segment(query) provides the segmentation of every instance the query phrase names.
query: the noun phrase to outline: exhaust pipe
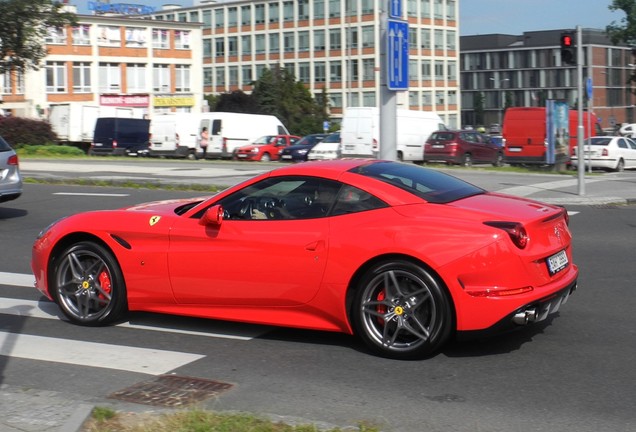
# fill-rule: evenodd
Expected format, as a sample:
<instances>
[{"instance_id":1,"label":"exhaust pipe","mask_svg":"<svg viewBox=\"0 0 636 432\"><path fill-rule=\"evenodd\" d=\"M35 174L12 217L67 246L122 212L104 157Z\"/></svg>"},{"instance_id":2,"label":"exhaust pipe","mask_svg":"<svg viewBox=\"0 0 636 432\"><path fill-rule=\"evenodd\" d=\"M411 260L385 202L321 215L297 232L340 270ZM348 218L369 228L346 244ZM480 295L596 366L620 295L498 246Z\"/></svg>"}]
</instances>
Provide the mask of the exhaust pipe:
<instances>
[{"instance_id":1,"label":"exhaust pipe","mask_svg":"<svg viewBox=\"0 0 636 432\"><path fill-rule=\"evenodd\" d=\"M518 312L513 316L512 320L514 324L521 325L525 325L531 322L536 321L538 317L538 313L536 308L531 308Z\"/></svg>"}]
</instances>

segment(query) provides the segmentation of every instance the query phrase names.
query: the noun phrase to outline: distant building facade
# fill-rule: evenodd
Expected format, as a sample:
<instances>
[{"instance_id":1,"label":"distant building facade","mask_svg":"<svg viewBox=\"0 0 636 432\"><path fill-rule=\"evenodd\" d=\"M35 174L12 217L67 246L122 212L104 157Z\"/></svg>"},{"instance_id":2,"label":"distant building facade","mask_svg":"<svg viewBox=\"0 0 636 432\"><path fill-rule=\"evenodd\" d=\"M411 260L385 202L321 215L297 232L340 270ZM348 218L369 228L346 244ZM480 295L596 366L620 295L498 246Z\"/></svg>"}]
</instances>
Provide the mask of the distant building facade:
<instances>
[{"instance_id":1,"label":"distant building facade","mask_svg":"<svg viewBox=\"0 0 636 432\"><path fill-rule=\"evenodd\" d=\"M390 2L384 0L228 0L224 1L202 1L196 6L152 13L153 18L168 21L203 23L202 47L203 77L203 89L205 94L217 94L240 90L249 93L264 69L285 68L304 84L316 98L327 97L331 116L337 119L348 106L378 106L380 102L380 15ZM404 18L409 23L409 90L397 92L397 107L437 112L448 125L459 126L458 19L458 0L409 0L403 2Z\"/></svg>"},{"instance_id":2,"label":"distant building facade","mask_svg":"<svg viewBox=\"0 0 636 432\"><path fill-rule=\"evenodd\" d=\"M571 29L543 31L526 32L521 35L492 34L486 35L464 36L460 37L461 113L462 125L488 125L501 122L503 112L506 106L544 106L547 99L566 100L573 109L578 104L577 66L562 64L560 50L560 34ZM592 110L601 118L601 126L608 129L625 122L636 122L634 107L635 100L629 78L636 67L631 47L613 45L603 30L591 29L582 29L583 65L583 99L585 109L588 102L585 82L590 77L592 82Z\"/></svg>"},{"instance_id":3,"label":"distant building facade","mask_svg":"<svg viewBox=\"0 0 636 432\"><path fill-rule=\"evenodd\" d=\"M137 108L150 118L155 113L170 111L201 111L203 98L201 33L201 25L197 23L167 22L145 20L138 17L83 15L77 15L78 26L50 30L44 42L49 52L39 70L30 70L23 73L10 72L0 75L0 108L7 115L46 119L50 106L57 104L75 104Z\"/></svg>"}]
</instances>

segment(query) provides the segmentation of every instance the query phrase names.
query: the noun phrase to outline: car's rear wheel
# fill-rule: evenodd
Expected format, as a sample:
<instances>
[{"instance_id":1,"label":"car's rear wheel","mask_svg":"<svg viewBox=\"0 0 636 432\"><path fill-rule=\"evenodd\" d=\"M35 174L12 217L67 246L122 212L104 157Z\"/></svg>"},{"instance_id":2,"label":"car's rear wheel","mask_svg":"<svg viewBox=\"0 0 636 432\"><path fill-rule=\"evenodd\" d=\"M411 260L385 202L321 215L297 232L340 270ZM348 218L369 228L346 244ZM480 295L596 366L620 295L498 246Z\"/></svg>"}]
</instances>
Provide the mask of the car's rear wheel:
<instances>
[{"instance_id":1,"label":"car's rear wheel","mask_svg":"<svg viewBox=\"0 0 636 432\"><path fill-rule=\"evenodd\" d=\"M408 261L398 260L384 262L376 265L366 272L358 285L351 315L355 332L370 349L382 356L400 359L409 359L420 358L431 355L450 337L453 323L453 314L450 299L445 289L435 276L421 266Z\"/></svg>"},{"instance_id":2,"label":"car's rear wheel","mask_svg":"<svg viewBox=\"0 0 636 432\"><path fill-rule=\"evenodd\" d=\"M471 154L469 153L465 153L462 158L462 165L466 167L471 167L473 164L473 159Z\"/></svg>"},{"instance_id":3,"label":"car's rear wheel","mask_svg":"<svg viewBox=\"0 0 636 432\"><path fill-rule=\"evenodd\" d=\"M120 267L111 252L95 242L83 241L66 248L56 261L52 269L51 292L62 311L73 323L90 326L107 324L120 319L127 310L126 290L123 276Z\"/></svg>"},{"instance_id":4,"label":"car's rear wheel","mask_svg":"<svg viewBox=\"0 0 636 432\"><path fill-rule=\"evenodd\" d=\"M500 152L498 152L496 156L496 158L494 162L493 161L493 166L498 167L502 167L504 164L504 155Z\"/></svg>"},{"instance_id":5,"label":"car's rear wheel","mask_svg":"<svg viewBox=\"0 0 636 432\"><path fill-rule=\"evenodd\" d=\"M269 154L268 153L264 153L261 158L261 161L266 162L272 161L271 160L271 158Z\"/></svg>"},{"instance_id":6,"label":"car's rear wheel","mask_svg":"<svg viewBox=\"0 0 636 432\"><path fill-rule=\"evenodd\" d=\"M619 159L619 160L615 169L616 172L623 172L624 170L625 164L623 158Z\"/></svg>"}]
</instances>

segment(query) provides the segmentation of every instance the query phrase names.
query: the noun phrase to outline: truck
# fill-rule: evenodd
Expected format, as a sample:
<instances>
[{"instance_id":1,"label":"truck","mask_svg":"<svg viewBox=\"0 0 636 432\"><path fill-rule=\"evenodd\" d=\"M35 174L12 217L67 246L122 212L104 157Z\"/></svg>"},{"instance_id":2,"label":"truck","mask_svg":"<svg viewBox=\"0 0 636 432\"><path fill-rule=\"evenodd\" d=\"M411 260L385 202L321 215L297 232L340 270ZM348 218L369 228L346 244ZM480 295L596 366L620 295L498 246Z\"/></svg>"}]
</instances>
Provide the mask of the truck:
<instances>
[{"instance_id":1,"label":"truck","mask_svg":"<svg viewBox=\"0 0 636 432\"><path fill-rule=\"evenodd\" d=\"M136 108L91 105L79 103L63 103L50 105L49 111L48 120L60 143L76 146L87 152L91 145L97 118L104 117L131 118L143 118L143 110Z\"/></svg>"},{"instance_id":2,"label":"truck","mask_svg":"<svg viewBox=\"0 0 636 432\"><path fill-rule=\"evenodd\" d=\"M345 110L341 126L341 157L377 157L381 145L380 140L380 120L378 107L351 107ZM397 109L396 116L397 127L396 156L398 160L422 162L424 157L424 145L426 141L433 132L439 130L445 130L446 126L437 113L426 111L419 111L404 109Z\"/></svg>"},{"instance_id":3,"label":"truck","mask_svg":"<svg viewBox=\"0 0 636 432\"><path fill-rule=\"evenodd\" d=\"M513 165L538 164L546 164L547 158L547 120L545 107L511 107L506 110L503 121L502 136L505 141L504 156L504 162ZM569 110L568 126L569 130L569 140L566 157L563 162L568 164L572 152L577 145L578 115L577 110ZM603 135L597 116L593 113L583 112L583 123L584 139L593 136Z\"/></svg>"},{"instance_id":4,"label":"truck","mask_svg":"<svg viewBox=\"0 0 636 432\"><path fill-rule=\"evenodd\" d=\"M237 148L251 143L263 136L270 135L290 135L287 129L279 119L272 115L268 115L222 112L199 113L200 119L198 135L205 127L209 134L207 150L204 158L220 158L227 159L232 158Z\"/></svg>"},{"instance_id":5,"label":"truck","mask_svg":"<svg viewBox=\"0 0 636 432\"><path fill-rule=\"evenodd\" d=\"M167 113L155 115L151 118L150 127L151 138L149 150L149 155L153 157L165 157L186 158L192 160L199 159L202 155L202 151L198 132L201 119L200 114L190 113Z\"/></svg>"}]
</instances>

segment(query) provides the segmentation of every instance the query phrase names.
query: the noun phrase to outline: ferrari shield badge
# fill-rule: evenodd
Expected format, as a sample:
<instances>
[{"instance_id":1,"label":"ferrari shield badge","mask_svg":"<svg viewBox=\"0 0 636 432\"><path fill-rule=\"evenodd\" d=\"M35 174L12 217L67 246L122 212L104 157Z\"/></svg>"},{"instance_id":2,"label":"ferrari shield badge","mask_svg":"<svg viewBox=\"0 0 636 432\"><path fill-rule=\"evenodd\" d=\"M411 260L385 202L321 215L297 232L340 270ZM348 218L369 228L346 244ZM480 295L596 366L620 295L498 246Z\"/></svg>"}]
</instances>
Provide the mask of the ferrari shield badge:
<instances>
[{"instance_id":1,"label":"ferrari shield badge","mask_svg":"<svg viewBox=\"0 0 636 432\"><path fill-rule=\"evenodd\" d=\"M161 218L161 216L152 216L149 221L149 225L152 226L153 226L157 223L158 223Z\"/></svg>"}]
</instances>

